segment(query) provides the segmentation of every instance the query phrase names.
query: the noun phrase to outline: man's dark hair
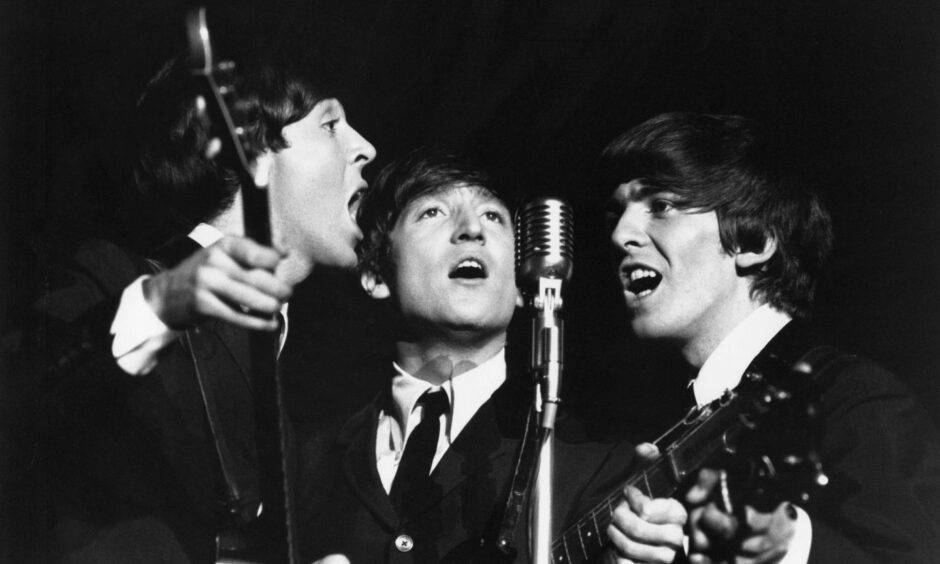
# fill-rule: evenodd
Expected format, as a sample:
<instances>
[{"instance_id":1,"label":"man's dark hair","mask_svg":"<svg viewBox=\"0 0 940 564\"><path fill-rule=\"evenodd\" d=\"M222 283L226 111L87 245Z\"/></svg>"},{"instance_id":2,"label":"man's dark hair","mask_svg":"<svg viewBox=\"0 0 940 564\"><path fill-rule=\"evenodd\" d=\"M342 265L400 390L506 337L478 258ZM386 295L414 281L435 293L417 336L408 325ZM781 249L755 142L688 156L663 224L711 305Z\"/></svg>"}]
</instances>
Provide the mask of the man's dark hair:
<instances>
[{"instance_id":1,"label":"man's dark hair","mask_svg":"<svg viewBox=\"0 0 940 564\"><path fill-rule=\"evenodd\" d=\"M389 235L395 226L401 214L410 202L422 196L460 186L478 186L508 206L511 215L515 203L507 199L492 177L469 160L458 156L449 150L421 148L393 161L381 170L364 198L360 208L359 220L364 236L357 249L360 258L359 269L385 276L391 272Z\"/></svg>"},{"instance_id":2,"label":"man's dark hair","mask_svg":"<svg viewBox=\"0 0 940 564\"><path fill-rule=\"evenodd\" d=\"M196 97L208 95L200 79L191 75L183 57L170 61L153 77L139 100L134 124L132 169L137 188L144 198L165 216L167 224L156 238L185 234L200 222L210 221L230 207L239 186L236 174L205 155L207 144L212 135L206 114L197 110ZM287 147L282 132L283 127L304 118L320 100L334 96L334 77L320 67L311 73L302 72L288 62L267 60L245 70L245 78L237 83L237 99L229 102L242 123L250 159L267 149L277 151Z\"/></svg>"},{"instance_id":3,"label":"man's dark hair","mask_svg":"<svg viewBox=\"0 0 940 564\"><path fill-rule=\"evenodd\" d=\"M833 239L830 216L790 156L792 152L766 133L756 121L740 116L681 113L666 113L650 119L616 138L602 152L599 169L601 185L608 191L619 184L638 180L674 193L681 209L717 213L722 246L727 251L761 252L769 236L776 241L777 251L767 262L748 274L753 277L752 296L794 316L808 315L822 267L831 252Z\"/></svg>"}]
</instances>

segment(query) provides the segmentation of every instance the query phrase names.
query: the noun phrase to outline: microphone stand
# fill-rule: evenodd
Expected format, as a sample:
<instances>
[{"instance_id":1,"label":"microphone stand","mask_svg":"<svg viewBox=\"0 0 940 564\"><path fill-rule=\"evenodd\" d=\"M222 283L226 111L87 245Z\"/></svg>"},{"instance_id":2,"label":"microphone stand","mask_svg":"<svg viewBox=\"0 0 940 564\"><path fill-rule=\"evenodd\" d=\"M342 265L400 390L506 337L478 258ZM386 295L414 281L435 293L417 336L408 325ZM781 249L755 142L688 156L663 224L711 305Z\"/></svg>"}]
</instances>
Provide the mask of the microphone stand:
<instances>
[{"instance_id":1,"label":"microphone stand","mask_svg":"<svg viewBox=\"0 0 940 564\"><path fill-rule=\"evenodd\" d=\"M540 413L536 487L530 517L532 563L537 564L551 564L553 485L554 426L559 402L563 363L563 321L560 314L562 306L561 291L562 279L540 277L539 282L539 292L533 297L533 305L536 311L532 326L532 349L531 366L537 385L534 398L536 410Z\"/></svg>"}]
</instances>

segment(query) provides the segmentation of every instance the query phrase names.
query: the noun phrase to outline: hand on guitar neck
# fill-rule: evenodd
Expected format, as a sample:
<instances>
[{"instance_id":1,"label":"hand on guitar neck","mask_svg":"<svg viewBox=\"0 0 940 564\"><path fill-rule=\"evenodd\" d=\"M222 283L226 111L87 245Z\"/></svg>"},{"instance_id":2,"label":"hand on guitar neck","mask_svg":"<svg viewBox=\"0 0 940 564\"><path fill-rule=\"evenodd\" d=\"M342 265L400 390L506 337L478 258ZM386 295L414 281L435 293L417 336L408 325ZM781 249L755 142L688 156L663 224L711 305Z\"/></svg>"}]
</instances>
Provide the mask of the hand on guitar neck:
<instances>
[{"instance_id":1,"label":"hand on guitar neck","mask_svg":"<svg viewBox=\"0 0 940 564\"><path fill-rule=\"evenodd\" d=\"M611 514L611 522L606 531L610 542L610 549L605 554L605 562L624 564L635 562L670 564L675 561L677 554L683 553L684 527L688 517L687 511L678 500L671 498L650 498L632 485L626 485L623 489L623 495ZM641 465L652 462L660 453L653 444L645 443L636 447L636 453Z\"/></svg>"},{"instance_id":2,"label":"hand on guitar neck","mask_svg":"<svg viewBox=\"0 0 940 564\"><path fill-rule=\"evenodd\" d=\"M144 296L154 313L169 327L179 329L193 326L209 318L214 318L251 330L275 331L279 326L275 316L292 294L292 287L277 276L276 270L284 255L273 248L260 245L247 238L225 237L216 243L194 253L175 267L146 279L143 286Z\"/></svg>"}]
</instances>

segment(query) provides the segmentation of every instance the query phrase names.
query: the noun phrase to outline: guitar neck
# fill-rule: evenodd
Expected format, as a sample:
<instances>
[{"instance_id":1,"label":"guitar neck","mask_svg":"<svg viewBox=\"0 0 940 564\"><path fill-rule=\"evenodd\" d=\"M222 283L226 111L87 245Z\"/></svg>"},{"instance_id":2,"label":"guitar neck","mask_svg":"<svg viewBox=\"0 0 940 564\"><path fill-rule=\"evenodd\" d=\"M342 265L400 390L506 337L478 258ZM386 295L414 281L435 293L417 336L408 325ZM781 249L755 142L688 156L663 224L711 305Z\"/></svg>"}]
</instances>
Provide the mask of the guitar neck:
<instances>
[{"instance_id":1,"label":"guitar neck","mask_svg":"<svg viewBox=\"0 0 940 564\"><path fill-rule=\"evenodd\" d=\"M740 402L732 399L724 403L706 407L696 419L679 423L674 429L686 429L677 440L665 447L660 446L662 454L647 467L631 476L622 486L613 491L584 516L566 530L552 544L552 560L554 564L581 564L593 558L605 547L609 539L606 531L611 522L613 510L623 497L623 489L627 486L635 487L648 496L654 498L672 497L688 475L696 471L725 448L726 442L740 431L740 425L734 424L741 412Z\"/></svg>"},{"instance_id":2,"label":"guitar neck","mask_svg":"<svg viewBox=\"0 0 940 564\"><path fill-rule=\"evenodd\" d=\"M670 477L666 468L658 463L653 467L636 475L594 507L589 513L568 529L552 544L552 562L556 564L583 563L596 556L608 542L607 529L611 523L613 510L623 497L622 488L628 485L636 487L651 497L670 497L679 486Z\"/></svg>"}]
</instances>

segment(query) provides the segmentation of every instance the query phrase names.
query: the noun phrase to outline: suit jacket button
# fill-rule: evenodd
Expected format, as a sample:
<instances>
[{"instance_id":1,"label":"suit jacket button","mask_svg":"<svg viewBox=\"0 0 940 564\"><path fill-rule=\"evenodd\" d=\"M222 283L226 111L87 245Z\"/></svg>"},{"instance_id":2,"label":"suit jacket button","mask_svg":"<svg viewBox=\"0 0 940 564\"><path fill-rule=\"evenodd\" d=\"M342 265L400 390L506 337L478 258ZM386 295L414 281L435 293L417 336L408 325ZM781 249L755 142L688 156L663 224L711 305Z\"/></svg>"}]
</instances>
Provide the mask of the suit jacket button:
<instances>
[{"instance_id":1,"label":"suit jacket button","mask_svg":"<svg viewBox=\"0 0 940 564\"><path fill-rule=\"evenodd\" d=\"M403 534L398 536L395 540L395 546L398 551L405 553L411 551L414 545L413 539L409 535Z\"/></svg>"}]
</instances>

